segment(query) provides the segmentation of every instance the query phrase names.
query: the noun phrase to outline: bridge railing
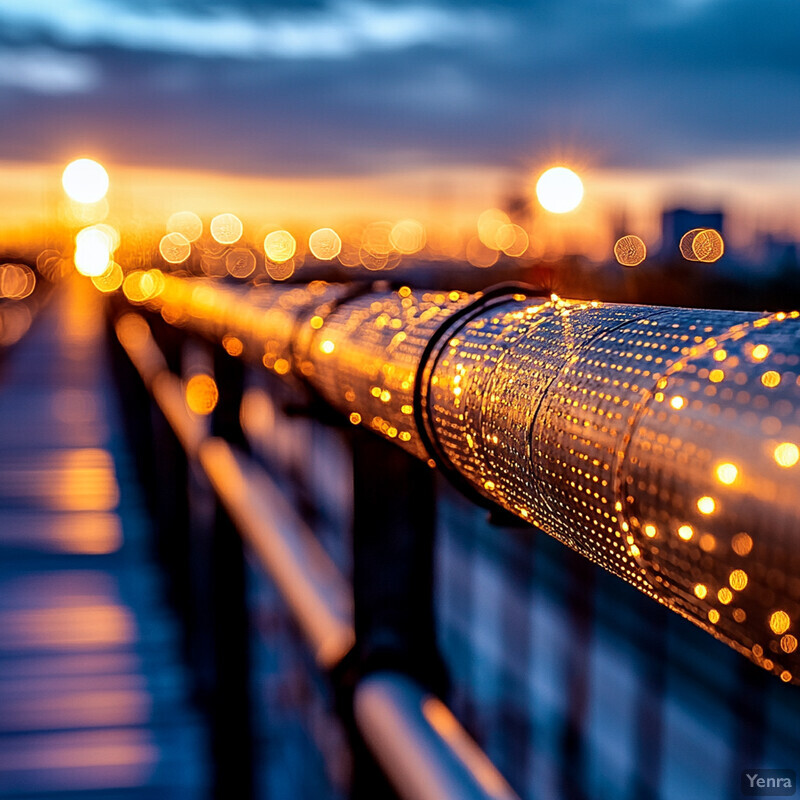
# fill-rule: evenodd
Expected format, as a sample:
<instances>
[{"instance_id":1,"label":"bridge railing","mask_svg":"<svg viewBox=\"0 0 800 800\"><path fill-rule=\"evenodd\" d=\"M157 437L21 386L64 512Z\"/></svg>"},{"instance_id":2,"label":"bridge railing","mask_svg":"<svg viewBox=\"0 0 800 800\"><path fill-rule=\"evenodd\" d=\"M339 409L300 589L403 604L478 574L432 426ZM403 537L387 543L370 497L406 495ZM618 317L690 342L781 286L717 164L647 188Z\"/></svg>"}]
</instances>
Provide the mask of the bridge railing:
<instances>
[{"instance_id":1,"label":"bridge railing","mask_svg":"<svg viewBox=\"0 0 800 800\"><path fill-rule=\"evenodd\" d=\"M800 608L796 547L800 526L797 492L800 463L800 324L797 312L770 314L616 305L535 296L523 287L503 286L480 295L413 290L409 287L327 285L245 288L151 272L130 273L125 288L126 300L148 318L120 306L116 333L188 454L203 470L235 525L279 587L323 670L349 678L348 714L402 797L510 796L511 790L434 695L443 683L433 629L430 476L436 467L474 501L511 520L536 526L697 625L787 682L798 682L797 625ZM241 390L229 371L242 358L294 387L306 399L298 412L354 426L355 486L352 582L345 580L263 471L234 448ZM168 369L147 322L180 339L182 329L215 343L216 384L198 388ZM211 427L188 407L206 402L208 392L220 392Z\"/></svg>"},{"instance_id":2,"label":"bridge railing","mask_svg":"<svg viewBox=\"0 0 800 800\"><path fill-rule=\"evenodd\" d=\"M319 284L290 288L233 289L207 282L141 272L140 282L153 282L132 296L171 323L199 332L287 379L303 382L356 426L363 426L444 472L478 502L497 507L542 529L711 633L785 681L800 681L796 635L800 609L796 548L800 529L798 494L800 465L800 313L773 314L610 304L528 296L524 289L505 286L481 295Z\"/></svg>"},{"instance_id":3,"label":"bridge railing","mask_svg":"<svg viewBox=\"0 0 800 800\"><path fill-rule=\"evenodd\" d=\"M450 798L511 800L516 794L435 693L440 684L440 667L433 640L431 536L423 528L409 529L406 520L394 518L403 541L398 551L396 542L375 536L382 523L371 504L363 516L367 528L354 555L357 566L353 584L340 571L264 469L242 449L223 438L224 414L218 406L211 422L187 408L183 379L170 370L145 318L129 312L117 317L114 328L119 341L189 459L189 464L201 469L236 530L280 592L318 665L330 677L346 726L366 745L399 796L411 800ZM232 696L222 678L243 669L247 656L230 632L215 631L215 707L227 705L227 715L213 719L218 791L247 796L253 773L248 730L252 724L247 698ZM389 796L384 776L356 757L353 797ZM210 578L230 596L242 592L242 586L227 573ZM231 537L229 530L222 530L214 558L230 559ZM410 459L402 455L394 467L402 473L408 469ZM236 395L235 380L221 389L228 399ZM386 615L380 601L406 610ZM397 582L401 584L388 594L381 588L385 580ZM366 606L357 622L356 606ZM235 629L236 620L222 620Z\"/></svg>"}]
</instances>

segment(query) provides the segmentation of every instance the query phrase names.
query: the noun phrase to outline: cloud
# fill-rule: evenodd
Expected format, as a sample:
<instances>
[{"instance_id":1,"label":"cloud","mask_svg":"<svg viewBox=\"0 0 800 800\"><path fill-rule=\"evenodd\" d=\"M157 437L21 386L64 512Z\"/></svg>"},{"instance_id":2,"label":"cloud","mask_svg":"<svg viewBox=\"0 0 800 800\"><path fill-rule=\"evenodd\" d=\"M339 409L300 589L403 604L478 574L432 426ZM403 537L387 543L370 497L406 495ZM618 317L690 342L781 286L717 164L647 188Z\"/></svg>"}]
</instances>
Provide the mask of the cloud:
<instances>
[{"instance_id":1,"label":"cloud","mask_svg":"<svg viewBox=\"0 0 800 800\"><path fill-rule=\"evenodd\" d=\"M254 14L232 4L209 11L143 4L118 2L114 0L75 0L56 4L50 0L5 3L2 13L8 24L20 30L46 34L69 46L106 45L202 57L318 59L342 58L365 52L402 49L422 44L460 44L482 40L495 34L497 23L478 9L459 11L449 8L415 4L386 5L366 0L336 0L316 8L284 9Z\"/></svg>"},{"instance_id":2,"label":"cloud","mask_svg":"<svg viewBox=\"0 0 800 800\"><path fill-rule=\"evenodd\" d=\"M100 75L95 61L86 55L65 53L47 47L26 47L20 48L0 47L0 87L10 87L40 94L66 94L85 92L95 89L100 84Z\"/></svg>"},{"instance_id":3,"label":"cloud","mask_svg":"<svg viewBox=\"0 0 800 800\"><path fill-rule=\"evenodd\" d=\"M458 163L520 166L555 157L577 156L598 166L672 168L715 159L800 158L800 50L795 41L800 25L800 4L789 0L528 0L488 3L475 0L440 0L432 4L394 0L311 0L261 7L250 0L228 3L218 11L210 0L78 0L57 4L49 0L0 0L0 38L70 58L88 58L103 78L85 92L43 103L31 85L0 95L0 113L14 106L16 126L0 133L0 157L33 158L75 147L118 155L126 161L266 173L347 173L387 166Z\"/></svg>"}]
</instances>

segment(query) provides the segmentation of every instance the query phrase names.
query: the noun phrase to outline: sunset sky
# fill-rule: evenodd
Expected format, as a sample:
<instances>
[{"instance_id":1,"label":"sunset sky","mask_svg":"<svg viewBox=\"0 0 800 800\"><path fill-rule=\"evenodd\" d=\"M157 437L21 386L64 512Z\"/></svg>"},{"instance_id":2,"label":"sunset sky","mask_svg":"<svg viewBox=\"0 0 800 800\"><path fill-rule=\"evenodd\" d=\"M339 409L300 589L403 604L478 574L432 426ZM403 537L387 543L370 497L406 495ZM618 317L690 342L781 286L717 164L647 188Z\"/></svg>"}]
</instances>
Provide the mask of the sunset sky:
<instances>
[{"instance_id":1,"label":"sunset sky","mask_svg":"<svg viewBox=\"0 0 800 800\"><path fill-rule=\"evenodd\" d=\"M93 155L115 169L130 198L157 184L162 188L152 204L166 208L191 200L197 207L240 198L242 214L332 216L359 211L462 218L513 191L528 191L537 171L559 161L578 168L586 180L589 225L627 209L631 224L650 229L663 202L724 203L748 223L795 231L800 225L800 5L792 0L576 0L480 3L449 0L423 4L380 0L302 0L268 5L249 0L219 4L197 0L0 0L0 177L5 188L2 203L20 214L40 202L52 173L40 165L60 165L77 155Z\"/></svg>"}]
</instances>

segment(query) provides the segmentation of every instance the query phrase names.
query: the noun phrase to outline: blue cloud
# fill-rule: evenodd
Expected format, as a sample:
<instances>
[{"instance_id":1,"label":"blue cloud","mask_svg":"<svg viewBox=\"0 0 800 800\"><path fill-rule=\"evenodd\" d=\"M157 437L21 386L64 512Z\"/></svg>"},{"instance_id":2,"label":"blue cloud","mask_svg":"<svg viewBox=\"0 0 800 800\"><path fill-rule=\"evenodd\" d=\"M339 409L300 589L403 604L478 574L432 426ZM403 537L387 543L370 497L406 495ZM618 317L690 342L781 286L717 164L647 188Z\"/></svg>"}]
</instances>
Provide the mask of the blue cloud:
<instances>
[{"instance_id":1,"label":"blue cloud","mask_svg":"<svg viewBox=\"0 0 800 800\"><path fill-rule=\"evenodd\" d=\"M58 5L46 0L0 1L0 40L91 60L99 79L68 97L53 97L45 104L33 85L0 83L0 112L14 112L15 127L0 132L0 157L34 158L59 153L74 143L124 155L130 162L207 166L247 172L344 172L372 169L387 162L520 164L569 145L600 163L618 166L686 165L706 158L765 157L800 158L800 53L794 41L800 26L800 5L792 0L541 0L513 3L442 0L432 5L374 0L310 0L267 7L241 0L218 12L209 0L164 3L151 0L76 0Z\"/></svg>"}]
</instances>

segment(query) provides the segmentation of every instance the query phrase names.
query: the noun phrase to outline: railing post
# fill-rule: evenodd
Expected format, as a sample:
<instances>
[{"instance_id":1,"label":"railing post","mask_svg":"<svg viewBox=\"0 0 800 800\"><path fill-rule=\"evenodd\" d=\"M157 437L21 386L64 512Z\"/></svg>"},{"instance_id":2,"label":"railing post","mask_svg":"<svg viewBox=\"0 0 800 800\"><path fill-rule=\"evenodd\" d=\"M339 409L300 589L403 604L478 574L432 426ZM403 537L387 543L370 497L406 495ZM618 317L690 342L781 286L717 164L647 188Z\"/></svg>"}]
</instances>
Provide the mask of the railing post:
<instances>
[{"instance_id":1,"label":"railing post","mask_svg":"<svg viewBox=\"0 0 800 800\"><path fill-rule=\"evenodd\" d=\"M379 669L408 674L426 688L441 693L446 683L444 668L436 644L433 598L435 511L434 472L406 453L370 433L356 430L353 435L354 487L353 550L353 590L354 594L357 668L362 677ZM357 798L390 797L394 794L369 757L355 745L353 795Z\"/></svg>"},{"instance_id":2,"label":"railing post","mask_svg":"<svg viewBox=\"0 0 800 800\"><path fill-rule=\"evenodd\" d=\"M145 483L152 488L152 512L156 528L158 553L170 577L169 586L170 600L182 618L184 635L183 645L186 656L196 669L198 661L198 649L196 639L197 617L193 602L192 579L190 502L190 473L187 455L167 420L151 401L147 403L150 410L152 443L148 454L152 460L146 468ZM154 315L149 321L155 338L170 370L178 375L181 371L181 354L187 334L168 325ZM200 681L196 680L195 690L200 689Z\"/></svg>"},{"instance_id":3,"label":"railing post","mask_svg":"<svg viewBox=\"0 0 800 800\"><path fill-rule=\"evenodd\" d=\"M214 797L247 799L254 796L253 741L250 682L250 628L247 604L246 567L242 540L221 502L216 497L211 548L211 582L210 586L214 659L214 685L211 701L212 727L212 746L215 769ZM242 449L247 449L239 418L244 382L244 367L241 361L231 358L221 346L214 349L214 375L219 391L219 399L211 421L211 433Z\"/></svg>"}]
</instances>

